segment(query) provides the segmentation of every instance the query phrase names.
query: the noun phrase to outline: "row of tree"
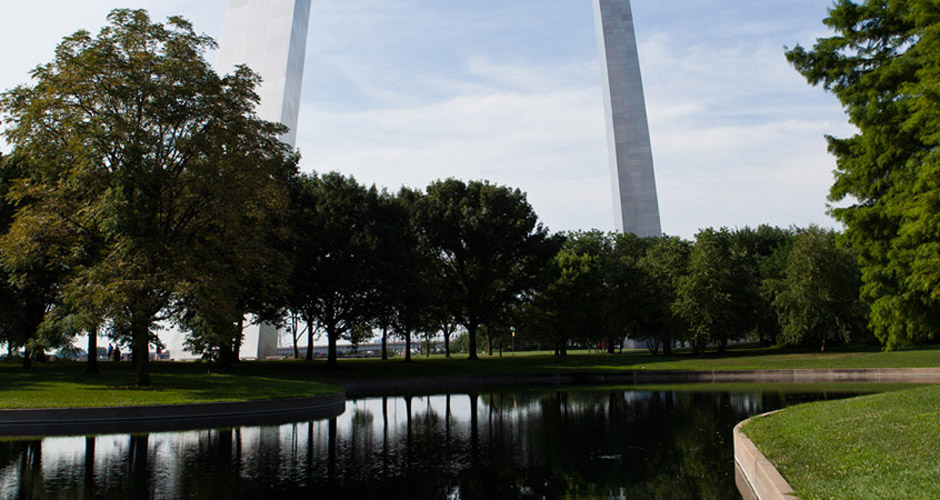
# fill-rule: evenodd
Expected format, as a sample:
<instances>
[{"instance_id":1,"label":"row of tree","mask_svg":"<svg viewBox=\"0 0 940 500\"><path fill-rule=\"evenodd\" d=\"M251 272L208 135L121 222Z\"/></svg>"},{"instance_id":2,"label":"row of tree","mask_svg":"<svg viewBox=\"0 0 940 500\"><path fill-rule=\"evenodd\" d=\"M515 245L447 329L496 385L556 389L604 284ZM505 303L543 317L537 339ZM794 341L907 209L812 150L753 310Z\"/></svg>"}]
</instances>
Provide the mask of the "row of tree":
<instances>
[{"instance_id":1,"label":"row of tree","mask_svg":"<svg viewBox=\"0 0 940 500\"><path fill-rule=\"evenodd\" d=\"M627 235L592 232L570 234L545 273L545 284L519 310L517 321L523 340L549 343L561 355L571 345L604 347L611 353L628 338L645 342L655 354L660 348L668 354L675 345L684 343L700 354L710 345L722 350L732 341L753 339L765 344L815 345L825 349L827 342L864 338L866 311L859 299L860 275L852 252L837 245L835 232L814 227L787 230L763 225L756 229L706 229L697 233L694 243L677 237L643 238Z\"/></svg>"}]
</instances>

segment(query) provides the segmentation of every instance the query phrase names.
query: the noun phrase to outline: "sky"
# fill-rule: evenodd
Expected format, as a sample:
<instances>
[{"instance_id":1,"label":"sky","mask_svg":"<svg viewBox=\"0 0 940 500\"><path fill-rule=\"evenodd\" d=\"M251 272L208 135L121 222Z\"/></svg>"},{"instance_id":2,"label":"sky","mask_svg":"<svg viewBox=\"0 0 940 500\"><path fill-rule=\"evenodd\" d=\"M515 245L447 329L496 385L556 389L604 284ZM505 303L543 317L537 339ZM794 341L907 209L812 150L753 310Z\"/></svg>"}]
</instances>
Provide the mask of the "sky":
<instances>
[{"instance_id":1,"label":"sky","mask_svg":"<svg viewBox=\"0 0 940 500\"><path fill-rule=\"evenodd\" d=\"M313 0L297 145L306 171L338 171L394 192L402 186L423 187L433 180L451 177L467 180L484 179L523 190L544 224L552 231L614 229L600 67L591 0ZM663 232L690 238L703 227L753 227L760 224L839 227L825 212L836 161L827 153L825 135L845 136L854 133L835 97L809 85L785 60L785 47L806 46L829 33L821 22L833 0L632 0L647 103ZM0 35L0 91L28 81L31 68L52 58L56 43L79 28L97 33L112 7L146 8L156 20L179 14L193 22L196 30L220 39L227 0L2 0L5 25Z\"/></svg>"}]
</instances>

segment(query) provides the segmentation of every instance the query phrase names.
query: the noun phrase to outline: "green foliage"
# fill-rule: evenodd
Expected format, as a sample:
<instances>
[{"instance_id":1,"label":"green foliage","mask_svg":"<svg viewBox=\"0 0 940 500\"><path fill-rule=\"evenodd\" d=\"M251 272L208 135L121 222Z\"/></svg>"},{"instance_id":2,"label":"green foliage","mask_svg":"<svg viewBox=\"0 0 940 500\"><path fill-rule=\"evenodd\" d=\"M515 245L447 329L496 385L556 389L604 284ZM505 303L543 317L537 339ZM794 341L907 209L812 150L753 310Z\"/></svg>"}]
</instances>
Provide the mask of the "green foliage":
<instances>
[{"instance_id":1,"label":"green foliage","mask_svg":"<svg viewBox=\"0 0 940 500\"><path fill-rule=\"evenodd\" d=\"M428 335L437 331L440 311L433 309L434 301L445 306L451 302L440 296L444 290L435 290L434 285L444 283L439 279L434 279L438 263L432 256L426 239L422 237L423 229L420 224L419 211L423 202L423 193L403 187L396 197L383 196L380 211L384 216L380 229L385 230L379 238L378 261L380 268L378 275L382 291L379 303L385 305L390 323L397 334L406 341L405 361L410 363L412 335L421 331Z\"/></svg>"},{"instance_id":2,"label":"green foliage","mask_svg":"<svg viewBox=\"0 0 940 500\"><path fill-rule=\"evenodd\" d=\"M742 337L747 330L750 319L746 313L746 303L747 283L751 278L740 254L733 250L733 234L723 227L721 230L707 229L698 232L690 257L688 275L680 278L677 293L676 311L690 326L690 339L696 352L702 354L708 343L716 343L721 350L730 340Z\"/></svg>"},{"instance_id":3,"label":"green foliage","mask_svg":"<svg viewBox=\"0 0 940 500\"><path fill-rule=\"evenodd\" d=\"M678 292L681 281L688 273L690 256L693 246L691 242L677 237L664 236L654 239L638 264L649 278L652 285L650 292L653 305L651 309L652 327L668 355L673 342L687 340L688 325L678 313L677 302L679 298Z\"/></svg>"},{"instance_id":4,"label":"green foliage","mask_svg":"<svg viewBox=\"0 0 940 500\"><path fill-rule=\"evenodd\" d=\"M535 338L554 347L559 355L565 356L572 340L590 344L604 328L604 319L598 305L604 303L603 262L598 248L590 249L584 240L598 241L596 233L570 234L565 245L546 268L544 279L546 284L532 299L530 304L523 308L522 317L524 326L521 330L524 337Z\"/></svg>"},{"instance_id":5,"label":"green foliage","mask_svg":"<svg viewBox=\"0 0 940 500\"><path fill-rule=\"evenodd\" d=\"M813 226L797 234L785 268L785 276L779 283L779 290L773 303L778 312L781 326L781 340L788 344L817 344L825 351L827 341L849 341L851 337L864 329L865 309L859 298L860 276L853 251L836 246L836 232Z\"/></svg>"},{"instance_id":6,"label":"green foliage","mask_svg":"<svg viewBox=\"0 0 940 500\"><path fill-rule=\"evenodd\" d=\"M940 215L940 133L940 69L940 15L933 0L867 0L860 4L842 0L831 9L825 23L837 34L818 40L810 51L798 46L788 52L787 57L812 85L822 85L839 97L852 123L861 131L858 135L844 139L830 138L830 150L838 160L836 179L829 196L832 201L851 200L851 206L831 209L834 216L846 225L845 238L857 252L863 275L863 295L871 304L871 327L889 349L934 338L940 329Z\"/></svg>"},{"instance_id":7,"label":"green foliage","mask_svg":"<svg viewBox=\"0 0 940 500\"><path fill-rule=\"evenodd\" d=\"M480 325L499 322L520 299L537 285L543 267L557 250L559 243L548 235L521 191L478 181L464 182L455 179L433 182L428 186L417 216L431 254L438 260L440 276L446 283L460 309L460 322L467 328L469 337L469 358L477 358L477 332Z\"/></svg>"},{"instance_id":8,"label":"green foliage","mask_svg":"<svg viewBox=\"0 0 940 500\"><path fill-rule=\"evenodd\" d=\"M308 324L308 345L313 345L314 323L327 334L329 346L328 365L337 365L337 342L361 323L371 322L378 299L377 254L376 230L379 195L376 189L363 187L353 178L333 172L321 175L303 173L297 180L293 193L291 257L293 264L290 302L292 310L301 311ZM308 348L308 359L312 359L312 350Z\"/></svg>"},{"instance_id":9,"label":"green foliage","mask_svg":"<svg viewBox=\"0 0 940 500\"><path fill-rule=\"evenodd\" d=\"M782 278L782 267L793 239L793 232L766 225L762 225L755 229L747 227L737 229L731 233L733 253L740 271L740 279L735 292L736 297L735 301L740 319L741 336L755 336L765 345L773 345L779 332L779 327L776 313L772 306L774 289L769 286L770 281Z\"/></svg>"},{"instance_id":10,"label":"green foliage","mask_svg":"<svg viewBox=\"0 0 940 500\"><path fill-rule=\"evenodd\" d=\"M606 291L603 311L606 321L606 337L604 341L610 353L628 337L645 341L655 355L662 343L669 340L664 317L666 294L649 269L642 264L642 260L650 247L659 238L640 238L632 234L613 234L612 239L612 249L605 265L605 281ZM664 346L667 351L671 348Z\"/></svg>"},{"instance_id":11,"label":"green foliage","mask_svg":"<svg viewBox=\"0 0 940 500\"><path fill-rule=\"evenodd\" d=\"M5 264L17 268L46 254L72 265L59 287L61 301L74 311L82 311L91 317L109 318L117 334L128 334L137 353L139 385L149 384L147 354L155 321L178 312L190 298L212 288L212 306L236 306L226 275L251 263L239 253L252 247L234 237L249 234L285 197L285 179L295 167L291 151L277 139L284 127L262 121L255 114L257 76L243 66L232 75L218 77L203 56L216 45L180 17L170 18L167 24L153 23L145 11L118 9L108 16L110 23L95 38L83 30L63 39L53 61L33 70L34 85L17 87L0 97L0 108L8 116L5 135L28 170L10 197L16 202L31 201L22 206L2 244Z\"/></svg>"},{"instance_id":12,"label":"green foliage","mask_svg":"<svg viewBox=\"0 0 940 500\"><path fill-rule=\"evenodd\" d=\"M30 367L32 359L43 359L45 350L61 346L63 342L61 335L44 335L41 328L46 312L52 308L57 300L57 283L64 269L64 263L55 261L50 252L56 246L50 244L45 234L29 242L32 248L31 257L27 259L18 258L10 247L0 244L0 261L3 265L0 271L0 339L5 340L12 348L20 347L26 350L23 362L25 367ZM0 234L7 234L16 219L19 208L31 202L27 199L17 201L10 198L26 169L23 161L20 157L0 155Z\"/></svg>"}]
</instances>

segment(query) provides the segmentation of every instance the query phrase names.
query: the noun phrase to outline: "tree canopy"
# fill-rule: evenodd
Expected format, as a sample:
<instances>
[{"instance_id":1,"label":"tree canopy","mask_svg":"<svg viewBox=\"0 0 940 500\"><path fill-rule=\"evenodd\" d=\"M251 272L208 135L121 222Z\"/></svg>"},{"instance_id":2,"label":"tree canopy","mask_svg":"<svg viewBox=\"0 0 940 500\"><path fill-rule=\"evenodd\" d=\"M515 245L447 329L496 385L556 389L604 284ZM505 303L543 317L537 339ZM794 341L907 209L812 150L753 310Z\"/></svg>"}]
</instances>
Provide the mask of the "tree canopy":
<instances>
[{"instance_id":1,"label":"tree canopy","mask_svg":"<svg viewBox=\"0 0 940 500\"><path fill-rule=\"evenodd\" d=\"M244 66L220 78L205 59L205 52L216 47L212 38L197 34L186 20L172 16L166 24L152 22L144 10L117 9L108 16L109 23L96 37L83 30L65 38L56 50L54 60L33 70L33 84L16 87L0 98L8 126L4 133L27 172L12 194L13 199L31 199L18 213L2 244L4 256L16 260L28 259L38 251L37 240L55 234L60 258L74 263L60 285L61 300L74 309L91 311L109 318L114 329L131 339L138 364L137 384L149 385L148 352L157 320L170 317L204 283L217 281L239 258L216 258L244 248L232 236L249 234L255 220L264 218L286 197L285 182L296 162L289 148L277 139L284 127L260 120L254 113L259 78Z\"/></svg>"},{"instance_id":2,"label":"tree canopy","mask_svg":"<svg viewBox=\"0 0 940 500\"><path fill-rule=\"evenodd\" d=\"M940 53L940 11L933 0L866 0L860 3L840 0L831 8L824 22L836 35L817 40L811 50L798 45L787 53L788 60L814 85L821 85L838 97L859 134L848 138L829 138L830 150L837 158L836 180L830 191L831 202L849 202L849 206L832 208L833 215L846 226L844 240L856 250L862 270L864 298L871 303L871 327L889 349L934 338L940 330L940 197Z\"/></svg>"},{"instance_id":3,"label":"tree canopy","mask_svg":"<svg viewBox=\"0 0 940 500\"><path fill-rule=\"evenodd\" d=\"M534 287L544 266L558 249L557 241L549 236L521 191L478 181L465 182L453 179L430 183L417 215L431 253L440 263L439 270L443 279L452 285L451 290L460 308L460 320L469 333L469 359L476 359L477 333L480 325L497 322L520 297Z\"/></svg>"},{"instance_id":4,"label":"tree canopy","mask_svg":"<svg viewBox=\"0 0 940 500\"><path fill-rule=\"evenodd\" d=\"M839 341L848 342L852 336L863 329L865 312L859 296L860 274L852 251L837 246L835 232L812 226L797 234L785 268L785 277L777 282L778 290L772 305L779 311L782 340L789 345L814 344L824 351L828 342Z\"/></svg>"}]
</instances>

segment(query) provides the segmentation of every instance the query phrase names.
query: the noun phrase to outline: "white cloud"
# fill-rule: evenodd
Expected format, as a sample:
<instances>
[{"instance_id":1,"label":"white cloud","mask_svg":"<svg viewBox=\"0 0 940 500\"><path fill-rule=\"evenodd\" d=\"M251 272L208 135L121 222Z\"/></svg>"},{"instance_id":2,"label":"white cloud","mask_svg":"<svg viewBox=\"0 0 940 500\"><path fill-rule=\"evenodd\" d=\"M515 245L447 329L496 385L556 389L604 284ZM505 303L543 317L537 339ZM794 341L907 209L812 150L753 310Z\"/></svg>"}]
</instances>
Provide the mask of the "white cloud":
<instances>
[{"instance_id":1,"label":"white cloud","mask_svg":"<svg viewBox=\"0 0 940 500\"><path fill-rule=\"evenodd\" d=\"M540 215L552 229L612 228L610 186L598 64L590 6L567 0L481 0L472 4L415 0L320 0L314 2L299 138L305 167L353 173L361 181L395 189L401 185L421 186L439 177L484 178L524 189ZM634 2L664 228L668 232L690 237L701 226L828 223L824 204L835 162L825 151L824 133L850 134L835 98L809 86L783 59L783 46L809 42L826 32L820 21L830 0L717 0L705 3L686 0L676 3ZM24 82L31 67L49 59L60 37L84 27L97 32L112 5L102 0L11 2L3 11L9 22L0 36L0 46L17 48L0 54L0 89ZM178 12L193 21L197 30L219 36L226 1L138 0L129 7L148 7L156 20Z\"/></svg>"}]
</instances>

